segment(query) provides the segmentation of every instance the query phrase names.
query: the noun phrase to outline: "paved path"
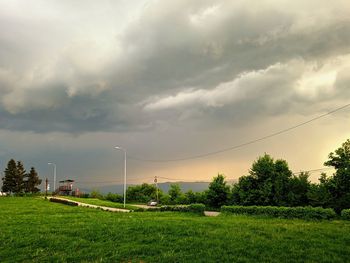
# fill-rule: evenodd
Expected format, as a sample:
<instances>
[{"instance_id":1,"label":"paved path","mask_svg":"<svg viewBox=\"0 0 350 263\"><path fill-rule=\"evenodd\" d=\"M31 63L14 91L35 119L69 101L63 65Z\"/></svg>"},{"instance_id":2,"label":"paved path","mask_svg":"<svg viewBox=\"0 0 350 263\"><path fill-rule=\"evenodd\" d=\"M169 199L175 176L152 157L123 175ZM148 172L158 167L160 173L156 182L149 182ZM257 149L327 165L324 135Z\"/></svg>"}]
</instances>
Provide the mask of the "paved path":
<instances>
[{"instance_id":1,"label":"paved path","mask_svg":"<svg viewBox=\"0 0 350 263\"><path fill-rule=\"evenodd\" d=\"M79 204L77 205L79 206L93 208L97 209L101 209L105 211L118 212L130 212L130 210L126 209L122 209L109 207L94 205L80 202L60 197L48 197L48 199L54 198L58 199L65 200ZM206 216L213 217L219 216L220 212L210 211L204 211L204 215ZM138 204L136 205L132 205L135 206L146 209L153 209L157 207L155 207L146 205L142 205Z\"/></svg>"},{"instance_id":2,"label":"paved path","mask_svg":"<svg viewBox=\"0 0 350 263\"><path fill-rule=\"evenodd\" d=\"M76 201L72 201L72 200L60 197L48 197L48 199L54 198L57 199L65 200L79 204L77 205L79 206L93 208L97 209L101 209L105 211L116 212L130 212L130 210L126 209L122 209L109 207L94 205L80 202Z\"/></svg>"}]
</instances>

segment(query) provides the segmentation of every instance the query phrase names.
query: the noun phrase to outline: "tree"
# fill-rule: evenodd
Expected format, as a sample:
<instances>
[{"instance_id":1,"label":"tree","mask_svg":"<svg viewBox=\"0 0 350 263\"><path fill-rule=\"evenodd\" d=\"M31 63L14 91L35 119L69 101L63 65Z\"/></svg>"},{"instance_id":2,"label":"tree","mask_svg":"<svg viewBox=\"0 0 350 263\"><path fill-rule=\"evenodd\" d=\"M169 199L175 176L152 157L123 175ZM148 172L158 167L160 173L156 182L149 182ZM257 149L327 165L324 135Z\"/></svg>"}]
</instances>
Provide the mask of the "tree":
<instances>
[{"instance_id":1,"label":"tree","mask_svg":"<svg viewBox=\"0 0 350 263\"><path fill-rule=\"evenodd\" d=\"M320 206L325 208L330 207L332 207L332 192L334 191L335 185L334 187L334 182L332 177L327 177L326 173L322 173L318 184L311 184L308 193L308 197L310 205L313 206L319 207Z\"/></svg>"},{"instance_id":2,"label":"tree","mask_svg":"<svg viewBox=\"0 0 350 263\"><path fill-rule=\"evenodd\" d=\"M148 202L153 199L154 200L156 199L157 193L157 189L155 186L151 184L143 183L142 185L130 186L128 187L126 196L129 201L142 202ZM158 191L159 196L161 196L162 192L159 188Z\"/></svg>"},{"instance_id":3,"label":"tree","mask_svg":"<svg viewBox=\"0 0 350 263\"><path fill-rule=\"evenodd\" d=\"M217 175L219 176L214 177L212 182L209 184L209 188L207 192L207 201L209 205L210 206L214 208L218 208L227 203L229 196L230 189L228 185L226 185L225 179L224 175L220 174Z\"/></svg>"},{"instance_id":4,"label":"tree","mask_svg":"<svg viewBox=\"0 0 350 263\"><path fill-rule=\"evenodd\" d=\"M169 188L168 192L170 199L171 203L175 204L176 202L177 204L182 194L179 184L170 184L170 188Z\"/></svg>"},{"instance_id":5,"label":"tree","mask_svg":"<svg viewBox=\"0 0 350 263\"><path fill-rule=\"evenodd\" d=\"M42 180L38 177L38 173L36 171L34 167L31 167L30 171L26 176L27 180L25 182L25 192L35 193L40 192L40 189L36 187L39 186L41 184Z\"/></svg>"},{"instance_id":6,"label":"tree","mask_svg":"<svg viewBox=\"0 0 350 263\"><path fill-rule=\"evenodd\" d=\"M20 194L24 192L25 188L25 184L24 180L26 173L26 171L24 167L22 162L20 161L18 161L17 164L17 170L15 174L15 187L14 192L18 194Z\"/></svg>"},{"instance_id":7,"label":"tree","mask_svg":"<svg viewBox=\"0 0 350 263\"><path fill-rule=\"evenodd\" d=\"M343 209L350 208L350 139L343 143L341 147L332 152L328 156L329 160L324 163L324 165L333 167L336 171L332 178L330 179L330 183L333 187L327 189L331 192L332 198L331 202L334 209L339 212Z\"/></svg>"},{"instance_id":8,"label":"tree","mask_svg":"<svg viewBox=\"0 0 350 263\"><path fill-rule=\"evenodd\" d=\"M5 174L4 178L2 178L3 183L2 187L2 191L5 192L15 193L16 180L15 182L15 180L17 171L17 167L16 163L14 159L11 159L8 163L6 168L4 172Z\"/></svg>"},{"instance_id":9,"label":"tree","mask_svg":"<svg viewBox=\"0 0 350 263\"><path fill-rule=\"evenodd\" d=\"M197 202L196 197L196 195L191 189L189 190L185 193L186 201L187 199L188 204L193 204Z\"/></svg>"},{"instance_id":10,"label":"tree","mask_svg":"<svg viewBox=\"0 0 350 263\"><path fill-rule=\"evenodd\" d=\"M249 175L241 177L236 185L234 185L232 193L232 199L235 204L246 205L263 205L286 206L290 205L290 197L292 173L288 166L288 163L284 160L275 160L270 156L266 154L258 158L253 164L249 172Z\"/></svg>"},{"instance_id":11,"label":"tree","mask_svg":"<svg viewBox=\"0 0 350 263\"><path fill-rule=\"evenodd\" d=\"M294 176L291 178L290 185L290 190L288 198L289 198L289 202L291 206L306 206L310 204L309 201L309 193L311 188L311 184L309 180L310 173L306 172L301 172L298 176Z\"/></svg>"}]
</instances>

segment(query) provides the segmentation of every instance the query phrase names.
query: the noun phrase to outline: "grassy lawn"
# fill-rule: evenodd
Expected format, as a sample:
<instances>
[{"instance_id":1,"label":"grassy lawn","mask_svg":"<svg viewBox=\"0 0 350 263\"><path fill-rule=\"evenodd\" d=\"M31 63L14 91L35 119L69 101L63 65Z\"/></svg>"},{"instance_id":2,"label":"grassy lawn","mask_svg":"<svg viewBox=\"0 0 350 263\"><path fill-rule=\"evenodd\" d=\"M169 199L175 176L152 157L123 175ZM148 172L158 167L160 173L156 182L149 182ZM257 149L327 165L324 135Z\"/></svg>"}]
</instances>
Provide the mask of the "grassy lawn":
<instances>
[{"instance_id":1,"label":"grassy lawn","mask_svg":"<svg viewBox=\"0 0 350 263\"><path fill-rule=\"evenodd\" d=\"M106 200L102 200L94 198L83 198L67 196L58 196L60 197L68 199L74 201L76 201L89 204L103 206L115 208L119 208L124 209L124 205L122 203L118 203ZM140 210L140 208L135 206L126 204L126 205L125 209L134 210Z\"/></svg>"},{"instance_id":2,"label":"grassy lawn","mask_svg":"<svg viewBox=\"0 0 350 263\"><path fill-rule=\"evenodd\" d=\"M72 207L46 201L40 198L14 198L0 198L0 262L142 262L330 262L349 262L350 256L350 222L342 221L311 221L234 216L205 217L188 213L161 212L127 213L114 213L80 207Z\"/></svg>"}]
</instances>

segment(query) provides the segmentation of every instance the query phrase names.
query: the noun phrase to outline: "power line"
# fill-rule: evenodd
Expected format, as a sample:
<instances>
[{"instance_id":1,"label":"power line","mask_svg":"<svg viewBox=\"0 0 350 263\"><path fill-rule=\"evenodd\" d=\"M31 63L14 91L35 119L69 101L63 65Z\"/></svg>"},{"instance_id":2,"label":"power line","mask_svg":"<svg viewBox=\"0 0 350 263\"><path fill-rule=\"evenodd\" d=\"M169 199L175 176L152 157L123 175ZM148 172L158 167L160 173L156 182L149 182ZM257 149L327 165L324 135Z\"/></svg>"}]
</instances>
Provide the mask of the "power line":
<instances>
[{"instance_id":1,"label":"power line","mask_svg":"<svg viewBox=\"0 0 350 263\"><path fill-rule=\"evenodd\" d=\"M309 173L318 172L329 170L335 169L331 167L327 167L329 168L322 168L305 171L302 171L294 173L292 174L295 175L300 174L304 172L305 174L305 172Z\"/></svg>"},{"instance_id":2,"label":"power line","mask_svg":"<svg viewBox=\"0 0 350 263\"><path fill-rule=\"evenodd\" d=\"M298 128L325 117L344 109L350 106L350 102L349 104L344 105L326 113L318 116L306 121L290 127L259 138L244 143L213 151L201 154L189 156L188 157L169 159L145 159L129 155L128 158L131 159L138 161L147 162L170 162L183 161L202 158L205 157L233 150L246 146L262 141L267 139L290 131Z\"/></svg>"},{"instance_id":3,"label":"power line","mask_svg":"<svg viewBox=\"0 0 350 263\"><path fill-rule=\"evenodd\" d=\"M331 167L326 167L328 168L321 168L309 170L302 170L299 172L294 172L293 175L295 175L303 173L309 173L318 172L335 169ZM121 184L124 182L122 181L82 181L78 180L80 181L75 181L75 183L80 183L84 184L95 183L97 184L102 183L116 183ZM174 181L183 182L189 182L188 180L189 179L178 178L174 178L157 176L157 178L162 179ZM150 181L154 179L154 177L148 177L144 178L135 179L137 178L135 178L127 180L128 182L133 181L141 181L146 182L144 181L150 180ZM195 183L203 182L206 182L211 179L204 179L200 180L194 181L189 181ZM226 178L228 181L233 180L237 180L237 177L236 179L232 178Z\"/></svg>"}]
</instances>

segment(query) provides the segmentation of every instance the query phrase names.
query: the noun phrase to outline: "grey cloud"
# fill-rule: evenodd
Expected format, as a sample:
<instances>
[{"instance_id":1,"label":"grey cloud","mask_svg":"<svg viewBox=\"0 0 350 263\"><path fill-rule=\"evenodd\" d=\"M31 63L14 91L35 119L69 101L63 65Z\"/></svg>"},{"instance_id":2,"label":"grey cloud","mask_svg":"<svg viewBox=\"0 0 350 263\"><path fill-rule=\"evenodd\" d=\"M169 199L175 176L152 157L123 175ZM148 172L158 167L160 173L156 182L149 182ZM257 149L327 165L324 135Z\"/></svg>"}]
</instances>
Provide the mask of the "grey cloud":
<instances>
[{"instance_id":1,"label":"grey cloud","mask_svg":"<svg viewBox=\"0 0 350 263\"><path fill-rule=\"evenodd\" d=\"M273 115L277 112L284 112L294 105L291 100L306 104L315 97L294 88L295 82L303 79L304 66L314 63L324 64L337 57L350 53L350 24L347 17L350 7L346 1L337 1L331 4L326 1L294 1L262 1L258 3L251 1L180 1L172 2L159 1L151 3L140 12L140 17L124 26L123 33L112 12L121 12L117 4L94 12L94 3L90 2L87 12L80 10L81 2L72 6L55 2L55 5L45 4L45 9L53 18L34 12L23 19L24 13L16 16L15 12L2 16L0 44L0 81L1 85L0 110L3 129L28 130L40 132L60 131L71 132L150 129L158 123L196 119L196 122L230 118L240 112L241 120L247 120L256 113ZM225 83L229 83L241 77L279 64L292 66L286 71L273 72L257 85L251 82L236 84L236 94L242 98L233 105L227 94L215 95ZM175 114L166 110L157 113L144 112L143 107L146 103L156 105L162 99L189 97L192 91L192 100L180 105ZM347 83L346 72L339 70L335 94ZM62 15L63 10L76 10L72 13L68 12L66 21ZM207 102L198 105L198 95ZM107 17L99 21L98 17L105 12ZM304 62L299 64L290 63L296 59Z\"/></svg>"}]
</instances>

